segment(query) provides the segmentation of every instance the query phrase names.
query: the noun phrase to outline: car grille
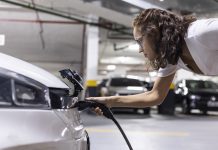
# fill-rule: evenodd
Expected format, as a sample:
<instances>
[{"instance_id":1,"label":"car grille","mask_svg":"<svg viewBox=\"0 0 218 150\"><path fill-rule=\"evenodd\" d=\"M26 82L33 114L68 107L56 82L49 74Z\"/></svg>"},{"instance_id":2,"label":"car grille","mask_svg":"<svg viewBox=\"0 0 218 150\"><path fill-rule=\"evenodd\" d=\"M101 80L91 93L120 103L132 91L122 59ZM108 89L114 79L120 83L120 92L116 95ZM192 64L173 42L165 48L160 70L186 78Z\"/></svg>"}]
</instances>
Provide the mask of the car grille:
<instances>
[{"instance_id":1,"label":"car grille","mask_svg":"<svg viewBox=\"0 0 218 150\"><path fill-rule=\"evenodd\" d=\"M209 96L205 97L203 97L200 99L207 101L218 101L218 96Z\"/></svg>"}]
</instances>

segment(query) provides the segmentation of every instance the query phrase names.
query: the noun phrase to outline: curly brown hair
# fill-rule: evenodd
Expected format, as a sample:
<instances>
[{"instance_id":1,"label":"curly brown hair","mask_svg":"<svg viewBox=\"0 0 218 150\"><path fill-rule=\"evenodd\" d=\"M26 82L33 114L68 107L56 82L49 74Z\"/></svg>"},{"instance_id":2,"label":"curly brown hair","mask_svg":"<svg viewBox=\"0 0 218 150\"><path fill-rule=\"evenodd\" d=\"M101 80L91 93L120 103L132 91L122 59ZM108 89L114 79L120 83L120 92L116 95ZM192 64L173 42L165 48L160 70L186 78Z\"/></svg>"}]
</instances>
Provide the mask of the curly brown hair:
<instances>
[{"instance_id":1,"label":"curly brown hair","mask_svg":"<svg viewBox=\"0 0 218 150\"><path fill-rule=\"evenodd\" d=\"M181 16L168 11L157 9L147 9L143 11L137 16L136 17L133 22L133 27L137 27L142 34L146 34L149 38L149 39L152 44L154 50L157 55L156 59L150 62L152 67L157 70L161 67L161 68L165 68L168 63L173 65L177 64L179 57L182 53L182 48L184 40L184 37L187 31L188 27L190 23L196 20L196 18L195 17L191 15L187 16Z\"/></svg>"}]
</instances>

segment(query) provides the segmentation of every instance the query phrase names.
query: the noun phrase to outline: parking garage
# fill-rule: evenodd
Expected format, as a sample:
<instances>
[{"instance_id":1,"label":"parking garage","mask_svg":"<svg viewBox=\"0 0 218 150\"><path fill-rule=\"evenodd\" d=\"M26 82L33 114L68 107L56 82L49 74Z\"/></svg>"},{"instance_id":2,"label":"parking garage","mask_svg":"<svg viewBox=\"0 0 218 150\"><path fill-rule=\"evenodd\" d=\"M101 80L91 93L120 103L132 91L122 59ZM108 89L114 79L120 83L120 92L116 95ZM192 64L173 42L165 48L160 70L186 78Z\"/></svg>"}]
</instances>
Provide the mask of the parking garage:
<instances>
[{"instance_id":1,"label":"parking garage","mask_svg":"<svg viewBox=\"0 0 218 150\"><path fill-rule=\"evenodd\" d=\"M179 150L186 149L190 150L217 149L218 115L218 56L216 42L218 35L218 4L217 0L206 1L202 0L154 0L55 0L51 1L29 0L0 0L0 117L1 121L0 128L0 150L90 150L125 150L129 149L140 150Z\"/></svg>"}]
</instances>

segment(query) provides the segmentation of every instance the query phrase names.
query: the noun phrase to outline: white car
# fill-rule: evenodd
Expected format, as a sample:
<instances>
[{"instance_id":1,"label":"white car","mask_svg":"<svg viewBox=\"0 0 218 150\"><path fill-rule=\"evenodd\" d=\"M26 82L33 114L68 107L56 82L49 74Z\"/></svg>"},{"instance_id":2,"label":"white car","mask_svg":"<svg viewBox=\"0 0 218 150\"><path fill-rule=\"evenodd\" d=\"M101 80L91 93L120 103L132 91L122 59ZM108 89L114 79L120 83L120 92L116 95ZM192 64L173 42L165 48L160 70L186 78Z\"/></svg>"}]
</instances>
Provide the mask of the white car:
<instances>
[{"instance_id":1,"label":"white car","mask_svg":"<svg viewBox=\"0 0 218 150\"><path fill-rule=\"evenodd\" d=\"M105 84L105 85L104 89L103 87L101 93L104 93L102 94L108 96L119 95L123 96L126 95L132 95L142 93L146 91L147 91L147 87L146 89L143 84L139 79L130 77L112 77L108 79ZM112 108L113 111L117 111L115 110L122 111L127 111L132 110L135 112L137 112L142 109L140 108L136 108L124 107L121 107L117 108ZM146 114L146 115L150 113L150 108L148 107L144 108L143 109L143 113Z\"/></svg>"},{"instance_id":2,"label":"white car","mask_svg":"<svg viewBox=\"0 0 218 150\"><path fill-rule=\"evenodd\" d=\"M89 140L88 135L81 122L79 113L76 107L67 109L64 105L73 101L74 99L68 96L70 88L58 78L50 73L42 69L31 64L16 58L0 53L0 149L7 150L81 150L89 150Z\"/></svg>"}]
</instances>

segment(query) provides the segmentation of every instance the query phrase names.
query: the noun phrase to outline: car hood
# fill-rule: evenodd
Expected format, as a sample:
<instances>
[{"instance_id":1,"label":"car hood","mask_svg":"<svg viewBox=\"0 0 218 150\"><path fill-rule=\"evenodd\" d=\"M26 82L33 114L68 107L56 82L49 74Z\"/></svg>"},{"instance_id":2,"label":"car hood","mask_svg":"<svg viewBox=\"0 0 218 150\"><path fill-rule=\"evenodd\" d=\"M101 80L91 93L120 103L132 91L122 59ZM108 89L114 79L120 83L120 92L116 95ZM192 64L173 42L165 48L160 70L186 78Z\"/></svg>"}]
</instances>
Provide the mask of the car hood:
<instances>
[{"instance_id":1,"label":"car hood","mask_svg":"<svg viewBox=\"0 0 218 150\"><path fill-rule=\"evenodd\" d=\"M9 70L27 77L39 82L48 87L57 88L63 88L67 89L69 88L65 83L55 76L47 71L29 63L14 57L1 53L0 54L0 68L3 68Z\"/></svg>"},{"instance_id":2,"label":"car hood","mask_svg":"<svg viewBox=\"0 0 218 150\"><path fill-rule=\"evenodd\" d=\"M145 87L144 89L144 87L134 86L129 86L127 87L109 87L109 91L111 92L115 92L119 94L135 94L139 93L144 92Z\"/></svg>"}]
</instances>

